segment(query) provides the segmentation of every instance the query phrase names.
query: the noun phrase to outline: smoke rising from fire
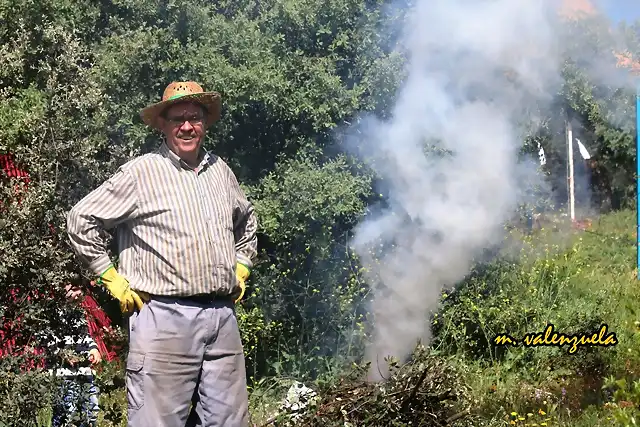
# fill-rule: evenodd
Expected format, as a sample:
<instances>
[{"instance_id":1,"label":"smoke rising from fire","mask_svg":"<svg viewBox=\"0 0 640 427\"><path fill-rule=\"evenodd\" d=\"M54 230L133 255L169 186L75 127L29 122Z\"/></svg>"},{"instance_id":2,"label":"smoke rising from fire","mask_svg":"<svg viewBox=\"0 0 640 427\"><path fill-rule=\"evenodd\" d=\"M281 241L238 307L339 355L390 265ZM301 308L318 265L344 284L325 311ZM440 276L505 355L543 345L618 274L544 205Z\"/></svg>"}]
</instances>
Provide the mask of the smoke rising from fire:
<instances>
[{"instance_id":1,"label":"smoke rising from fire","mask_svg":"<svg viewBox=\"0 0 640 427\"><path fill-rule=\"evenodd\" d=\"M402 45L407 57L406 76L389 120L383 121L370 117L362 118L351 146L375 170L388 197L387 204L358 225L352 244L363 261L375 290L371 310L375 317L374 340L366 355L375 367L387 356L403 358L410 354L418 341L429 342L429 310L435 307L443 288L462 280L471 268L474 257L502 239L505 223L525 196L524 187L533 184L546 185L536 172L537 157L524 161L518 157L525 131L520 125L530 126L544 113L560 83L557 12L553 1L537 0L466 1L462 0L418 0L405 29ZM379 369L374 367L371 374L375 380Z\"/></svg>"}]
</instances>

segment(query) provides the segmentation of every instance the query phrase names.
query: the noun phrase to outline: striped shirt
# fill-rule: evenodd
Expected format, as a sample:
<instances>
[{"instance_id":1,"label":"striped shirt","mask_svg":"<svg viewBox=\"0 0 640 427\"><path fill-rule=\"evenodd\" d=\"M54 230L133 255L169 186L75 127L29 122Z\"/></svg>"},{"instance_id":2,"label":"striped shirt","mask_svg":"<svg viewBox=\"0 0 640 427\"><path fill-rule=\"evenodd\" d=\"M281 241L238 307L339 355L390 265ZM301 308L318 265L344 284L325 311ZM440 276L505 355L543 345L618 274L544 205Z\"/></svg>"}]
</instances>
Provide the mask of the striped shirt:
<instances>
[{"instance_id":1,"label":"striped shirt","mask_svg":"<svg viewBox=\"0 0 640 427\"><path fill-rule=\"evenodd\" d=\"M140 156L122 165L113 176L74 206L67 215L67 231L73 248L81 260L98 276L112 264L106 249L108 235L103 231L115 228L119 254L118 270L131 284L132 289L157 295L180 296L214 293L221 295L233 295L239 292L235 271L236 261L250 268L257 251L257 222L253 206L247 199L231 169L221 158L207 152L197 168L191 168L163 143L155 152Z\"/></svg>"},{"instance_id":2,"label":"striped shirt","mask_svg":"<svg viewBox=\"0 0 640 427\"><path fill-rule=\"evenodd\" d=\"M64 325L65 329L74 331L75 335L66 335L63 337L54 336L48 344L52 354L58 359L62 359L54 368L49 369L49 373L55 373L56 376L61 377L91 376L96 374L88 359L90 351L98 348L96 343L88 332L88 326L85 318L69 319L69 315L60 310L60 323ZM68 360L60 357L62 349L70 350L76 356L84 356L85 360L78 361L72 365Z\"/></svg>"}]
</instances>

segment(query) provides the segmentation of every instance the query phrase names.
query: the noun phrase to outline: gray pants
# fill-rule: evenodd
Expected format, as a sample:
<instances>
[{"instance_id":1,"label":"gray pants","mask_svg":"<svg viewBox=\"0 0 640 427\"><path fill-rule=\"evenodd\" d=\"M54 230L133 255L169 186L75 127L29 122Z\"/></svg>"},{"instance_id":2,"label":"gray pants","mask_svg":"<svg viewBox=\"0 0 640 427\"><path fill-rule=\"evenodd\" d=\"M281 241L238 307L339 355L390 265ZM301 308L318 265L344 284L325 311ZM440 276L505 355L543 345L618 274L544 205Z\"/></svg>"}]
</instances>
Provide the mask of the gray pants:
<instances>
[{"instance_id":1,"label":"gray pants","mask_svg":"<svg viewBox=\"0 0 640 427\"><path fill-rule=\"evenodd\" d=\"M128 407L128 427L248 427L248 397L243 349L233 303L229 302L200 303L174 298L156 296L146 303L141 311L130 318L130 341L126 372Z\"/></svg>"}]
</instances>

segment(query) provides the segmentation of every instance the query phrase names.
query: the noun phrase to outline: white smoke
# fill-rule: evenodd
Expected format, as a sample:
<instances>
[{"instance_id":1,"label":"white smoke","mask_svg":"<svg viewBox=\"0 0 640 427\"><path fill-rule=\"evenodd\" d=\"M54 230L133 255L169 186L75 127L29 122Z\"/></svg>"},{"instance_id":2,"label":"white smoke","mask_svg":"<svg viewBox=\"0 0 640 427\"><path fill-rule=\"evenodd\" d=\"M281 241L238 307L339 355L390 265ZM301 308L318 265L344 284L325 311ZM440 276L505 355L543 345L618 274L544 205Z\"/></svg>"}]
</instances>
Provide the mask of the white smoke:
<instances>
[{"instance_id":1,"label":"white smoke","mask_svg":"<svg viewBox=\"0 0 640 427\"><path fill-rule=\"evenodd\" d=\"M429 341L428 311L437 303L443 287L455 284L468 273L475 257L502 238L505 223L524 196L522 191L527 181L538 180L535 156L524 162L517 158L523 143L522 123L530 123L552 98L560 81L555 2L540 0L419 0L413 7L402 44L407 56L406 76L390 120L363 119L359 127L360 135L355 140L359 152L380 176L389 199L387 208L368 218L357 227L353 245L369 272L371 281L375 284L372 312L375 317L375 338L368 353L374 380L388 355L403 359L414 349L417 340ZM440 156L426 153L426 143L452 154Z\"/></svg>"}]
</instances>

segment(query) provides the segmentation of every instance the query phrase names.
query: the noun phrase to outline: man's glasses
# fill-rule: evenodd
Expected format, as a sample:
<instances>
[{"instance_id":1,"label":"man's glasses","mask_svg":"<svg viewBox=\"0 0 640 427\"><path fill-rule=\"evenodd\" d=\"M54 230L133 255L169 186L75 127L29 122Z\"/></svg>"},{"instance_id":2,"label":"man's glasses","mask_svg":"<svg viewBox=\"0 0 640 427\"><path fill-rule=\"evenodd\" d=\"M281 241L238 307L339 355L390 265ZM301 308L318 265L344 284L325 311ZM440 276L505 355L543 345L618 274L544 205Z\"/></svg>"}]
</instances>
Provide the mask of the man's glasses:
<instances>
[{"instance_id":1,"label":"man's glasses","mask_svg":"<svg viewBox=\"0 0 640 427\"><path fill-rule=\"evenodd\" d=\"M187 121L193 126L202 124L204 117L203 115L183 115L179 116L166 116L165 119L175 126L179 126L183 125Z\"/></svg>"}]
</instances>

